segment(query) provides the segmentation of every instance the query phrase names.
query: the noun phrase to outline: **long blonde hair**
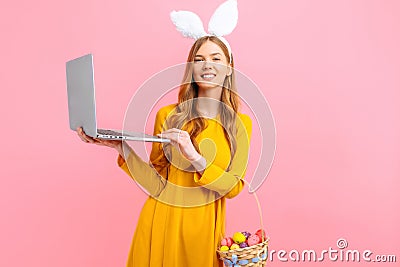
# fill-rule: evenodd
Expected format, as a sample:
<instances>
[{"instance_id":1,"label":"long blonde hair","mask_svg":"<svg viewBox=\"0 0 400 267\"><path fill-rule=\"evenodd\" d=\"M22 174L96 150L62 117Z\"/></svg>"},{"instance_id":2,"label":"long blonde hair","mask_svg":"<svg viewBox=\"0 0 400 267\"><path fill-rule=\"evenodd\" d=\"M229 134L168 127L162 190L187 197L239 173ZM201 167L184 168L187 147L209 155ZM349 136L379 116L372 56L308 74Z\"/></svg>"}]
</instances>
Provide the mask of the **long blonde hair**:
<instances>
[{"instance_id":1,"label":"long blonde hair","mask_svg":"<svg viewBox=\"0 0 400 267\"><path fill-rule=\"evenodd\" d=\"M210 41L218 45L222 50L228 62L231 61L232 74L225 77L223 85L220 102L220 121L224 129L224 134L230 145L231 162L236 151L237 147L236 137L237 131L236 123L237 119L237 113L239 109L239 98L237 94L237 89L235 79L233 56L230 61L230 56L227 48L223 42L217 37L213 36L205 36L196 40L191 49L188 56L186 68L179 92L178 97L178 102L174 114L169 117L166 122L167 128L176 128L188 131L192 142L198 153L200 153L198 145L195 139L207 126L206 120L200 116L195 104L195 100L198 96L198 85L194 82L192 77L193 73L193 69L192 64L197 53L200 48L205 42ZM226 170L230 170L231 163L230 164ZM166 146L171 145L166 143ZM168 151L169 149L164 150Z\"/></svg>"}]
</instances>

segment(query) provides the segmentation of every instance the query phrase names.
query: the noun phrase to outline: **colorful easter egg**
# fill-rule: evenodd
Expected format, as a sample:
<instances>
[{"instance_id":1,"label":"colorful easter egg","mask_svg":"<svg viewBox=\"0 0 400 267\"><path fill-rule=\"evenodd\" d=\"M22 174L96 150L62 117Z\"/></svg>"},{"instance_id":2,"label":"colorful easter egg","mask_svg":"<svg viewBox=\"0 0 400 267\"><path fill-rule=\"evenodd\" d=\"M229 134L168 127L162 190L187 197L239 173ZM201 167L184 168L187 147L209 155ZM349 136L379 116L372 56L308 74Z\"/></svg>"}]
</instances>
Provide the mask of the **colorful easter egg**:
<instances>
[{"instance_id":1,"label":"colorful easter egg","mask_svg":"<svg viewBox=\"0 0 400 267\"><path fill-rule=\"evenodd\" d=\"M237 232L235 233L234 233L233 237L233 241L238 244L239 244L246 241L246 239L245 234L244 236L241 232Z\"/></svg>"},{"instance_id":2,"label":"colorful easter egg","mask_svg":"<svg viewBox=\"0 0 400 267\"><path fill-rule=\"evenodd\" d=\"M221 245L224 246L226 246L230 247L233 243L234 242L232 238L230 237L226 237L228 238L223 238L221 241Z\"/></svg>"},{"instance_id":3,"label":"colorful easter egg","mask_svg":"<svg viewBox=\"0 0 400 267\"><path fill-rule=\"evenodd\" d=\"M229 249L229 247L225 245L224 245L220 247L220 251L228 251Z\"/></svg>"},{"instance_id":4,"label":"colorful easter egg","mask_svg":"<svg viewBox=\"0 0 400 267\"><path fill-rule=\"evenodd\" d=\"M242 233L246 238L247 239L251 234L249 232L245 231L242 232Z\"/></svg>"},{"instance_id":5,"label":"colorful easter egg","mask_svg":"<svg viewBox=\"0 0 400 267\"><path fill-rule=\"evenodd\" d=\"M232 250L234 250L240 248L238 244L236 243L232 244L233 245L229 248Z\"/></svg>"},{"instance_id":6,"label":"colorful easter egg","mask_svg":"<svg viewBox=\"0 0 400 267\"><path fill-rule=\"evenodd\" d=\"M247 240L247 244L250 246L256 245L256 244L260 243L261 240L259 236L255 234L251 235Z\"/></svg>"},{"instance_id":7,"label":"colorful easter egg","mask_svg":"<svg viewBox=\"0 0 400 267\"><path fill-rule=\"evenodd\" d=\"M266 234L264 230L260 229L258 231L257 229L256 235L259 236L260 240L263 240L263 237L265 241L266 239Z\"/></svg>"},{"instance_id":8,"label":"colorful easter egg","mask_svg":"<svg viewBox=\"0 0 400 267\"><path fill-rule=\"evenodd\" d=\"M241 243L240 242L239 247L242 248L248 247L248 244L245 242Z\"/></svg>"}]
</instances>

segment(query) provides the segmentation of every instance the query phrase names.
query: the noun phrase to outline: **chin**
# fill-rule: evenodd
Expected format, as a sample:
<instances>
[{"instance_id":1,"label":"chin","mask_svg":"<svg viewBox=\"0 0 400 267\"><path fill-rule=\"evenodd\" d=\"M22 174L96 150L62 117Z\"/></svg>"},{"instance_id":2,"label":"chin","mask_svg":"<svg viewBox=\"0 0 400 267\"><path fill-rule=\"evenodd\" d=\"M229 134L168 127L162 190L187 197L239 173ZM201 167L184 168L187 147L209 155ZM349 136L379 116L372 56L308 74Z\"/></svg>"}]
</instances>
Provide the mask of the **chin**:
<instances>
[{"instance_id":1,"label":"chin","mask_svg":"<svg viewBox=\"0 0 400 267\"><path fill-rule=\"evenodd\" d=\"M212 89L217 88L222 86L216 83L210 82L197 82L197 84L200 90L201 89Z\"/></svg>"}]
</instances>

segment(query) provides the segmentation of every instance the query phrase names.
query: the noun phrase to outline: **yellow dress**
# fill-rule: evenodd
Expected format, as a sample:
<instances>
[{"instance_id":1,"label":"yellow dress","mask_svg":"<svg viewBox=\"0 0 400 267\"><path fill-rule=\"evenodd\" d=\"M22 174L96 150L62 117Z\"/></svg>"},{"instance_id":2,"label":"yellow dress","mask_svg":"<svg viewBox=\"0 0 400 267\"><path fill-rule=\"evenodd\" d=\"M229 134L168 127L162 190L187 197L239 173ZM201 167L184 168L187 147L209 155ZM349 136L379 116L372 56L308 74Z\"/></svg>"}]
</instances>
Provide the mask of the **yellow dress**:
<instances>
[{"instance_id":1,"label":"yellow dress","mask_svg":"<svg viewBox=\"0 0 400 267\"><path fill-rule=\"evenodd\" d=\"M118 165L143 188L149 192L149 196L144 205L138 220L127 262L127 267L220 267L224 265L218 257L216 250L222 238L225 234L225 204L226 198L233 198L241 192L247 165L252 123L249 115L238 113L237 151L233 159L230 170L226 171L230 160L230 153L229 144L224 135L223 128L217 119L206 119L208 127L196 137L201 153L206 160L206 168L202 175L190 169L191 166L176 149L172 149L172 157L167 158L161 143L152 143L152 149L149 163L142 160L135 152L131 152L125 161L122 157L118 155ZM177 104L162 107L157 113L154 128L154 135L163 131L162 127L167 117ZM167 169L163 164L169 159L171 163Z\"/></svg>"}]
</instances>

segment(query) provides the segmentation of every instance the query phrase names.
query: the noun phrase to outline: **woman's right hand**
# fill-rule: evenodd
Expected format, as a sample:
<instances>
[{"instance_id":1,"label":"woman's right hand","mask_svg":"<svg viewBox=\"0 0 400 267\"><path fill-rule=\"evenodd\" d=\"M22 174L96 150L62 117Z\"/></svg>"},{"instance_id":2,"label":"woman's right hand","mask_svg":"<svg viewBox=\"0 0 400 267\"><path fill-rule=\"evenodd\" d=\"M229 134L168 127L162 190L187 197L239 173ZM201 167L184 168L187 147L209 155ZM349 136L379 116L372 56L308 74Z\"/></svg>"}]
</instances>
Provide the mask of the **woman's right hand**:
<instances>
[{"instance_id":1,"label":"woman's right hand","mask_svg":"<svg viewBox=\"0 0 400 267\"><path fill-rule=\"evenodd\" d=\"M83 142L88 143L104 146L105 146L116 149L121 155L123 155L122 146L122 141L118 140L109 140L94 138L87 135L85 133L82 128L83 127L78 127L76 131L77 131L79 137Z\"/></svg>"}]
</instances>

